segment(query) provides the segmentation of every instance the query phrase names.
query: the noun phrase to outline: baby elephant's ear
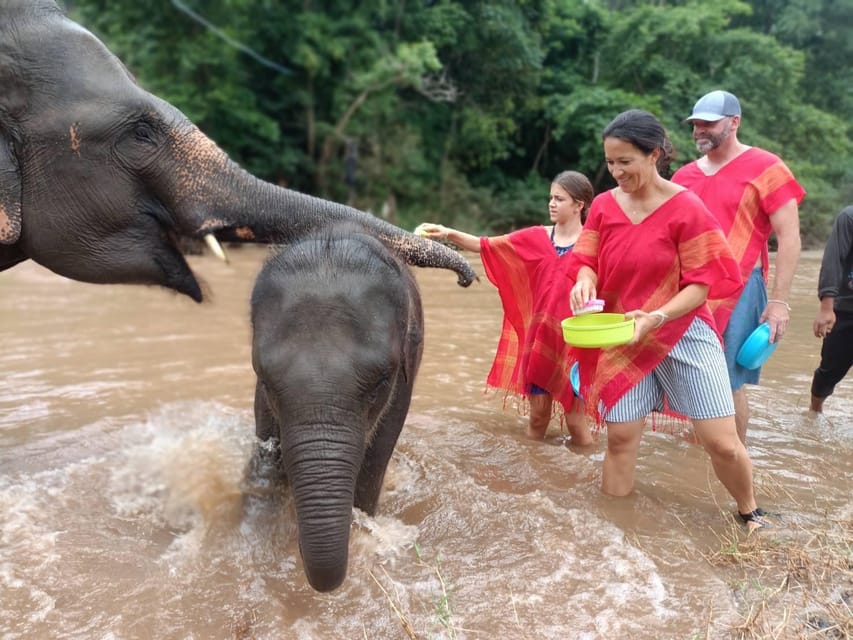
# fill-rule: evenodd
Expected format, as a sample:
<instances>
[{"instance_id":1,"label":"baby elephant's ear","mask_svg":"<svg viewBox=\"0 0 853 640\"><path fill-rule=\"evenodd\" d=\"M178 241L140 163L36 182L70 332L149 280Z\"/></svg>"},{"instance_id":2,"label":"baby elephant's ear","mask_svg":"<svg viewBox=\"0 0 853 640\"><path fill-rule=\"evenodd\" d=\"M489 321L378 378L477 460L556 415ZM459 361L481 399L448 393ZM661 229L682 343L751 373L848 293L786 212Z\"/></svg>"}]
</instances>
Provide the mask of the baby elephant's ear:
<instances>
[{"instance_id":1,"label":"baby elephant's ear","mask_svg":"<svg viewBox=\"0 0 853 640\"><path fill-rule=\"evenodd\" d=\"M18 164L14 155L10 138L0 128L0 244L13 245L19 241L21 230L21 178Z\"/></svg>"}]
</instances>

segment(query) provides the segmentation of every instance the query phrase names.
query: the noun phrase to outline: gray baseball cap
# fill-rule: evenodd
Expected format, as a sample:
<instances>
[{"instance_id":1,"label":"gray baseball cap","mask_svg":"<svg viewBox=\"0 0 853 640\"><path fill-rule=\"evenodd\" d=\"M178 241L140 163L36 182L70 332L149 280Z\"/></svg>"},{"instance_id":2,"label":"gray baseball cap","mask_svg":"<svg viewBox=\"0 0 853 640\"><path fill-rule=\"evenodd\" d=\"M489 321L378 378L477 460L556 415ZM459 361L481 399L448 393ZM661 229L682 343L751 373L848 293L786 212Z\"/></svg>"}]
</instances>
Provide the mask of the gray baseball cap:
<instances>
[{"instance_id":1,"label":"gray baseball cap","mask_svg":"<svg viewBox=\"0 0 853 640\"><path fill-rule=\"evenodd\" d=\"M741 109L740 104L736 96L726 91L716 90L703 95L694 105L692 114L683 121L690 122L694 120L698 120L714 122L726 117L741 115Z\"/></svg>"}]
</instances>

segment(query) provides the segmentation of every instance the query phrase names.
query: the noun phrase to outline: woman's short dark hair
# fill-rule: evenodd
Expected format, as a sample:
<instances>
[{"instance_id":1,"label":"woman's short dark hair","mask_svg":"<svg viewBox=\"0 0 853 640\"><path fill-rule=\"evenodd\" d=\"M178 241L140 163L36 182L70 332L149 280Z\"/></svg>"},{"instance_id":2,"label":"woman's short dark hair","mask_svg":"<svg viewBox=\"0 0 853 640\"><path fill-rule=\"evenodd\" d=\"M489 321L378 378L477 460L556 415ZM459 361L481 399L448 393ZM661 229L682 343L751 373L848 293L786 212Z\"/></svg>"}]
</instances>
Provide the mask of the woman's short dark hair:
<instances>
[{"instance_id":1,"label":"woman's short dark hair","mask_svg":"<svg viewBox=\"0 0 853 640\"><path fill-rule=\"evenodd\" d=\"M615 138L625 141L635 146L646 155L650 155L655 149L660 149L661 153L657 163L658 172L662 174L668 171L669 165L674 156L674 150L664 127L656 117L647 111L636 109L631 109L616 116L604 129L602 133L602 139Z\"/></svg>"},{"instance_id":2,"label":"woman's short dark hair","mask_svg":"<svg viewBox=\"0 0 853 640\"><path fill-rule=\"evenodd\" d=\"M582 202L584 206L581 212L581 223L585 222L590 206L594 197L594 189L588 178L582 173L575 171L568 170L560 173L552 180L552 183L558 184L576 200Z\"/></svg>"}]
</instances>

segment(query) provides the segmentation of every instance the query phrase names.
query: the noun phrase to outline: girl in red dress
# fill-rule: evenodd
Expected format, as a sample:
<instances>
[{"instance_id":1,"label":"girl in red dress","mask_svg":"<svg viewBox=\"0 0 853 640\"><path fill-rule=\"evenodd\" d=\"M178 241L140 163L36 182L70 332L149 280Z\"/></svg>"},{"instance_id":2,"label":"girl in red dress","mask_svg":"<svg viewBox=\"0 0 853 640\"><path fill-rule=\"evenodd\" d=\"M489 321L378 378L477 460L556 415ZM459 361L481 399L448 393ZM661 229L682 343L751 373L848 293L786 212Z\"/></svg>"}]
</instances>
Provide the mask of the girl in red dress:
<instances>
[{"instance_id":1,"label":"girl in red dress","mask_svg":"<svg viewBox=\"0 0 853 640\"><path fill-rule=\"evenodd\" d=\"M479 237L440 225L424 224L418 229L432 239L450 241L463 249L480 253L489 280L497 287L504 311L503 324L494 362L487 378L488 385L525 399L529 404L528 437L540 440L544 438L554 411L553 398L561 405L561 424L566 427L574 445L585 446L594 442L588 426L582 401L574 393L569 379L573 361L569 359L569 348L563 339L560 321L572 314L566 285L568 258L578 236L594 194L592 185L583 174L573 171L564 171L554 178L550 188L549 214L552 225L540 225L493 237Z\"/></svg>"}]
</instances>

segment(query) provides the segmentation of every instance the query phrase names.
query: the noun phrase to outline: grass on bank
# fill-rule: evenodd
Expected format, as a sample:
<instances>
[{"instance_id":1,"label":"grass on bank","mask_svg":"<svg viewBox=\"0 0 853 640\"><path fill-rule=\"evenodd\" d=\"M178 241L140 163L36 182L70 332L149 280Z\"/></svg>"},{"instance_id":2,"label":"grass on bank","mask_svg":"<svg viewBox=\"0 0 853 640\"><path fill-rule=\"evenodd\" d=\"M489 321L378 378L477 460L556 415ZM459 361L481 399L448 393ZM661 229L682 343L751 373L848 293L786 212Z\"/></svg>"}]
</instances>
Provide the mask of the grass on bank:
<instances>
[{"instance_id":1,"label":"grass on bank","mask_svg":"<svg viewBox=\"0 0 853 640\"><path fill-rule=\"evenodd\" d=\"M728 527L716 534L720 547L703 554L707 562L728 572L735 597L741 604L741 620L730 629L732 640L853 639L853 521L833 517L826 512L818 523L804 518L779 516L777 527L759 530L747 535L742 526L731 514L726 514ZM784 494L790 504L798 506L791 496L768 476L756 477L757 488L765 495L777 499ZM816 506L804 511L813 514L825 511Z\"/></svg>"}]
</instances>

